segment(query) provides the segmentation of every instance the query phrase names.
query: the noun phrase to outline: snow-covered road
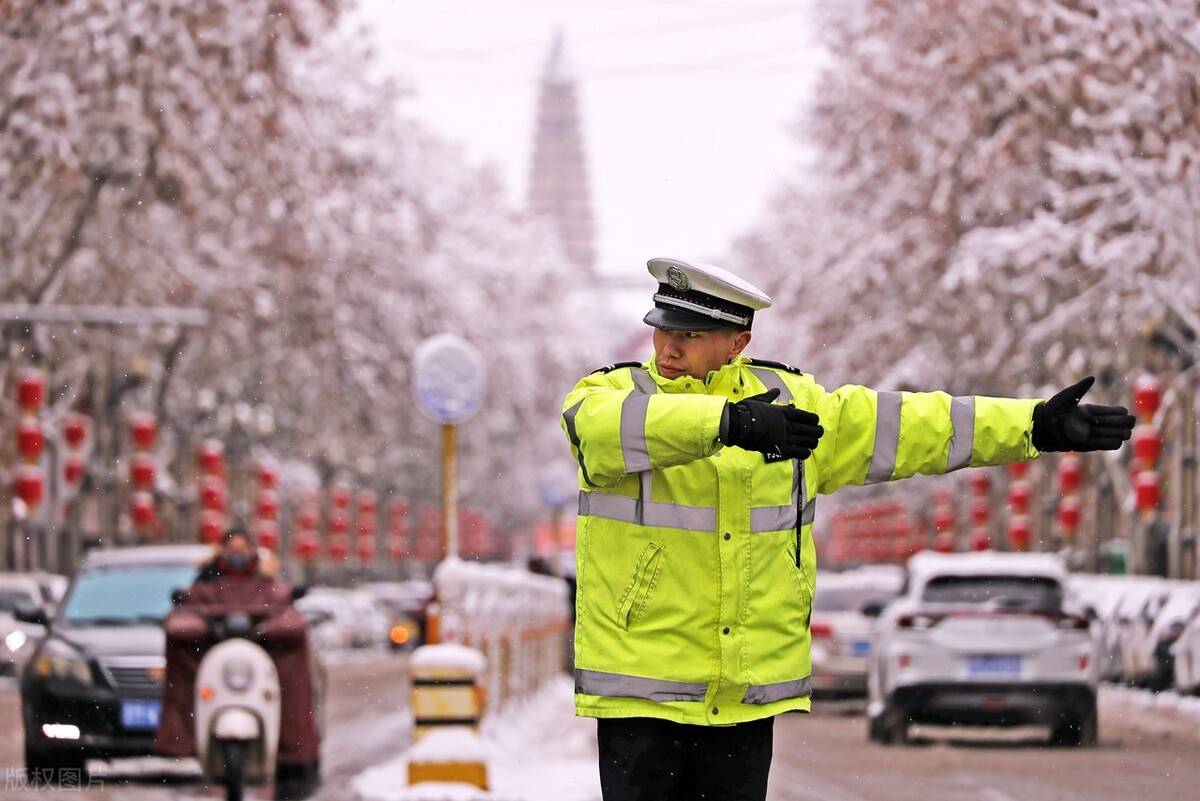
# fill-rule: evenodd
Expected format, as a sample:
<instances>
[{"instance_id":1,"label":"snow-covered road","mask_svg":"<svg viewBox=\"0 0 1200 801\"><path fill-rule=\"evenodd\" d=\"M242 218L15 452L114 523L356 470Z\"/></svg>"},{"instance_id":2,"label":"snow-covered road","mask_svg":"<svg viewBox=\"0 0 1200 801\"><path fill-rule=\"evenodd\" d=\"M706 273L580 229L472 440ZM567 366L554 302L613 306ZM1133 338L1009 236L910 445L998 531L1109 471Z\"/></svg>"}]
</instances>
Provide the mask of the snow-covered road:
<instances>
[{"instance_id":1,"label":"snow-covered road","mask_svg":"<svg viewBox=\"0 0 1200 801\"><path fill-rule=\"evenodd\" d=\"M787 715L777 721L769 801L917 801L970 798L986 801L1058 801L1078 799L1097 801L1151 798L1161 801L1195 799L1200 785L1200 717L1173 704L1154 703L1149 692L1103 687L1101 694L1101 746L1091 749L1046 748L1042 732L1033 727L1019 730L961 730L928 727L914 729L917 744L898 748L867 743L865 722L855 705L828 705L810 716Z\"/></svg>"}]
</instances>

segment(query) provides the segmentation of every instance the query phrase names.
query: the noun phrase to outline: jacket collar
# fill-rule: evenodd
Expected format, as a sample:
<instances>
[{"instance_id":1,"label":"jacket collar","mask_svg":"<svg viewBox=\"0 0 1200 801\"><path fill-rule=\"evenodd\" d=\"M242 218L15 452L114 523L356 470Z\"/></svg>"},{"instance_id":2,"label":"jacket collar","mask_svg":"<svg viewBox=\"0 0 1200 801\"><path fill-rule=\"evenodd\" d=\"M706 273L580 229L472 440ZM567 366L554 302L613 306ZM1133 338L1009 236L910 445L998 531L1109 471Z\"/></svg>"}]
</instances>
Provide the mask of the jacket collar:
<instances>
[{"instance_id":1,"label":"jacket collar","mask_svg":"<svg viewBox=\"0 0 1200 801\"><path fill-rule=\"evenodd\" d=\"M658 372L656 358L652 357L647 364L648 372L664 393L682 393L728 395L733 387L742 385L742 373L747 360L740 355L731 362L714 371L710 371L706 379L702 381L690 376L683 376L673 379L666 378Z\"/></svg>"}]
</instances>

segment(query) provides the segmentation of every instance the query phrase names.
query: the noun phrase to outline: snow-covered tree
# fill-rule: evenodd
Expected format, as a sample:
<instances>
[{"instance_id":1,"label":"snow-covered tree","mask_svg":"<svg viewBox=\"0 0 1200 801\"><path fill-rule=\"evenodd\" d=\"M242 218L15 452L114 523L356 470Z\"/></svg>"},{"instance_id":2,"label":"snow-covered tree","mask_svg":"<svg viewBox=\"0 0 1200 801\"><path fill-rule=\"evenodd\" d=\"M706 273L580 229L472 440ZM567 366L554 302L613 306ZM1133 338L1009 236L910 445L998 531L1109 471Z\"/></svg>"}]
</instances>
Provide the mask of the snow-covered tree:
<instances>
[{"instance_id":1,"label":"snow-covered tree","mask_svg":"<svg viewBox=\"0 0 1200 801\"><path fill-rule=\"evenodd\" d=\"M488 508L499 526L524 526L537 513L535 479L559 432L539 421L555 418L564 380L582 370L568 317L555 302L564 279L553 268L563 260L554 243L507 205L503 189L488 171L467 166L460 153L407 116L398 87L370 81L367 57L338 25L343 4L334 0L136 0L0 5L0 275L0 298L6 302L199 307L210 312L210 324L198 331L168 326L114 331L9 325L3 332L7 365L38 362L51 370L59 403L83 405L99 417L111 446L95 453L110 464L121 440L119 405L155 410L164 428L162 449L177 480L189 481L197 441L236 432L237 459L260 451L311 462L327 481L336 477L397 492L418 503L437 500L437 428L414 411L410 358L423 337L455 330L483 349L491 374L488 404L463 432L464 502Z\"/></svg>"},{"instance_id":2,"label":"snow-covered tree","mask_svg":"<svg viewBox=\"0 0 1200 801\"><path fill-rule=\"evenodd\" d=\"M832 61L801 133L818 148L813 168L781 194L776 213L743 241L744 252L775 266L777 290L805 334L795 357L842 379L902 386L942 386L956 391L1010 392L1055 385L1087 369L1100 372L1103 392L1126 398L1125 378L1140 355L1131 345L1163 316L1163 306L1146 287L1154 279L1195 306L1200 267L1196 225L1200 175L1197 72L1200 65L1200 22L1187 4L1162 0L1077 0L982 2L861 0L837 5L823 20Z\"/></svg>"}]
</instances>

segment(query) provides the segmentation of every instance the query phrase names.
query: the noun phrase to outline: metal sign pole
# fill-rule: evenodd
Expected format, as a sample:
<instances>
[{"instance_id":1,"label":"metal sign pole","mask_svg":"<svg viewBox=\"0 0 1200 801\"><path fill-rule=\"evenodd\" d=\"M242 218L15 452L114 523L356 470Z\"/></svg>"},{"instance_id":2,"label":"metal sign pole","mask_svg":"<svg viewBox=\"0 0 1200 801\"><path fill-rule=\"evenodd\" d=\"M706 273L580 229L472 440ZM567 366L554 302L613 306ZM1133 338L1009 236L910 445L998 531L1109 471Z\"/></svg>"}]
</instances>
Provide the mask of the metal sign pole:
<instances>
[{"instance_id":1,"label":"metal sign pole","mask_svg":"<svg viewBox=\"0 0 1200 801\"><path fill-rule=\"evenodd\" d=\"M456 425L452 423L445 423L441 426L442 432L442 532L443 558L453 557L458 555L457 482Z\"/></svg>"}]
</instances>

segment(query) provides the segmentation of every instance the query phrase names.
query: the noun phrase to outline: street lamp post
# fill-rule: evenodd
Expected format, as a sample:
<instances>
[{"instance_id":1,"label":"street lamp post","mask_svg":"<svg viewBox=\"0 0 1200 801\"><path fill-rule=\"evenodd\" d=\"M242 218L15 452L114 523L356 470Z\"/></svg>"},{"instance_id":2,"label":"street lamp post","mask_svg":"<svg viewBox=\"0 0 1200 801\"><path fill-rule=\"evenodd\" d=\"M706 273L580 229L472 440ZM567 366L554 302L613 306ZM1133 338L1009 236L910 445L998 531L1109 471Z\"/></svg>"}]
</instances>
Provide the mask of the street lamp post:
<instances>
[{"instance_id":1,"label":"street lamp post","mask_svg":"<svg viewBox=\"0 0 1200 801\"><path fill-rule=\"evenodd\" d=\"M424 340L414 355L414 393L418 407L441 426L442 542L444 558L458 555L457 499L457 426L475 414L482 404L485 379L485 366L478 350L455 334L439 334Z\"/></svg>"}]
</instances>

